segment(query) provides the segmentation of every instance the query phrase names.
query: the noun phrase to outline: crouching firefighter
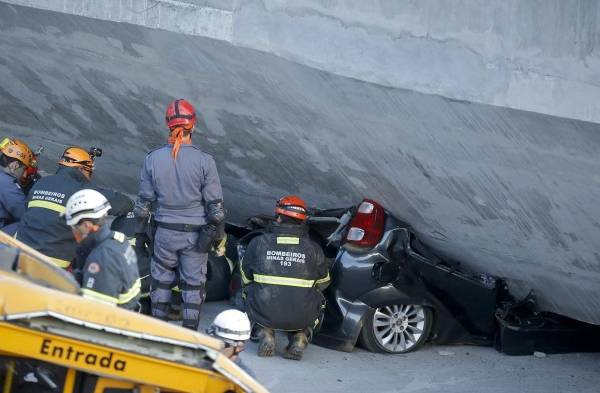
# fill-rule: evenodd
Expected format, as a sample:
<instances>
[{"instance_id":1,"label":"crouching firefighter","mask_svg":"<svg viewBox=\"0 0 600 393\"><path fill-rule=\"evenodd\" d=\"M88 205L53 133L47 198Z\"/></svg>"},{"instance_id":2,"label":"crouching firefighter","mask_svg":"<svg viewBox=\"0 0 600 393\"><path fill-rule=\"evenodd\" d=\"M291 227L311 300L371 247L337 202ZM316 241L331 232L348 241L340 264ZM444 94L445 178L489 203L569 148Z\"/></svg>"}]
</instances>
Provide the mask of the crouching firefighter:
<instances>
[{"instance_id":1,"label":"crouching firefighter","mask_svg":"<svg viewBox=\"0 0 600 393\"><path fill-rule=\"evenodd\" d=\"M274 330L287 331L289 343L283 356L289 359L300 360L314 329L321 322L325 301L322 292L330 282L328 268L321 247L309 237L306 222L308 217L305 203L301 198L292 195L279 199L276 208L276 220L265 234L256 237L250 241L241 263L241 270L244 287L245 306L251 320L258 325L257 333L259 340L258 356L273 356L275 348L275 339Z\"/></svg>"},{"instance_id":2,"label":"crouching firefighter","mask_svg":"<svg viewBox=\"0 0 600 393\"><path fill-rule=\"evenodd\" d=\"M12 236L17 230L18 223L25 212L26 200L26 196L19 182L25 177L28 168L32 165L33 159L33 154L28 145L17 139L13 139L5 138L0 144L0 230Z\"/></svg>"},{"instance_id":3,"label":"crouching firefighter","mask_svg":"<svg viewBox=\"0 0 600 393\"><path fill-rule=\"evenodd\" d=\"M149 153L145 159L140 176L140 188L134 212L137 216L146 217L150 214L151 205L154 205L154 219L157 227L154 239L154 247L151 263L152 286L151 291L151 304L153 316L167 321L171 300L171 288L177 283L183 299L183 326L193 330L198 330L201 306L205 298L208 251L213 242L222 235L218 228L224 226L225 214L221 185L214 159L192 144L192 135L196 121L196 114L192 105L185 100L179 99L168 104L166 115L166 123L171 133L167 144Z\"/></svg>"},{"instance_id":4,"label":"crouching firefighter","mask_svg":"<svg viewBox=\"0 0 600 393\"><path fill-rule=\"evenodd\" d=\"M131 310L138 310L141 284L138 270L136 254L123 233L111 231L106 221L107 214L111 207L107 199L97 191L89 189L84 189L73 194L67 201L65 215L66 224L70 226L75 240L79 245L74 265L82 267L76 276L80 281L84 296L119 306Z\"/></svg>"}]
</instances>

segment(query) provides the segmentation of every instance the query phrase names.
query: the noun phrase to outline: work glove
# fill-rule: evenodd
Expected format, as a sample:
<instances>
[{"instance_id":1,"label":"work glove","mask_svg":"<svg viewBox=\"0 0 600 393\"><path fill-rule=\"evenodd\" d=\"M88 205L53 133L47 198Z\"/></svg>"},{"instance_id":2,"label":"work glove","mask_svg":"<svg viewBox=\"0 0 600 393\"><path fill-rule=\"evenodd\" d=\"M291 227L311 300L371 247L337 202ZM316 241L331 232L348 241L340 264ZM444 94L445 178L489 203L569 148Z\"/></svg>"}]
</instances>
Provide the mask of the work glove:
<instances>
[{"instance_id":1,"label":"work glove","mask_svg":"<svg viewBox=\"0 0 600 393\"><path fill-rule=\"evenodd\" d=\"M214 246L214 250L216 255L220 257L224 256L226 251L227 235L228 234L225 234L222 239L218 240Z\"/></svg>"}]
</instances>

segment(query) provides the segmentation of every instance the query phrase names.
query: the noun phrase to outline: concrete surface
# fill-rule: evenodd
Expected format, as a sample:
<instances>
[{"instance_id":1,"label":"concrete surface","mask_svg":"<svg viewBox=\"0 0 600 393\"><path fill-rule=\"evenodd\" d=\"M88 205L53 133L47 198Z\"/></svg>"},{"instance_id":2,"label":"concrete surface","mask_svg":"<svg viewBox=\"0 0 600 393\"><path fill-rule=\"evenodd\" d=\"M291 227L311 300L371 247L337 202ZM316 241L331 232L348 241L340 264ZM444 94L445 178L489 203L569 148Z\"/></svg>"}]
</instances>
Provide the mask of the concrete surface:
<instances>
[{"instance_id":1,"label":"concrete surface","mask_svg":"<svg viewBox=\"0 0 600 393\"><path fill-rule=\"evenodd\" d=\"M0 2L0 131L48 147L40 165L50 171L66 144L101 145L106 153L98 162L96 177L104 184L136 194L139 169L146 153L165 142L164 109L170 100L185 96L199 107L200 120L196 143L216 158L232 220L240 222L252 214L271 212L276 199L287 193L299 193L312 205L327 208L358 203L363 195L380 201L397 216L411 223L427 244L442 253L461 261L470 268L510 278L511 289L520 296L535 288L543 308L589 322L600 323L600 125L522 111L460 101L367 83L303 66L266 53L207 38L17 6Z\"/></svg>"},{"instance_id":2,"label":"concrete surface","mask_svg":"<svg viewBox=\"0 0 600 393\"><path fill-rule=\"evenodd\" d=\"M600 380L600 353L548 355L544 358L529 356L512 357L500 353L489 347L459 346L427 346L416 352L404 355L391 355L377 354L358 349L351 353L338 352L313 345L308 348L302 361L298 362L284 359L280 356L269 358L260 358L256 356L257 345L250 342L242 356L245 363L255 372L257 379L273 393L336 392L394 392L417 393L435 392L456 393L506 393L510 392L545 393L597 393ZM216 314L229 306L222 302L205 304L202 315L202 329L208 327ZM286 338L278 335L279 353L283 350Z\"/></svg>"},{"instance_id":3,"label":"concrete surface","mask_svg":"<svg viewBox=\"0 0 600 393\"><path fill-rule=\"evenodd\" d=\"M4 0L10 3L36 7L73 14L225 40L236 45L275 54L329 72L387 86L403 88L452 98L502 106L600 123L600 2L593 0L441 0L429 1L395 0L53 0Z\"/></svg>"},{"instance_id":4,"label":"concrete surface","mask_svg":"<svg viewBox=\"0 0 600 393\"><path fill-rule=\"evenodd\" d=\"M596 0L443 0L425 1L403 0L313 0L296 1L276 0L241 0L234 14L233 43L273 53L330 72L379 84L469 101L502 106L572 118L600 122L600 3Z\"/></svg>"}]
</instances>

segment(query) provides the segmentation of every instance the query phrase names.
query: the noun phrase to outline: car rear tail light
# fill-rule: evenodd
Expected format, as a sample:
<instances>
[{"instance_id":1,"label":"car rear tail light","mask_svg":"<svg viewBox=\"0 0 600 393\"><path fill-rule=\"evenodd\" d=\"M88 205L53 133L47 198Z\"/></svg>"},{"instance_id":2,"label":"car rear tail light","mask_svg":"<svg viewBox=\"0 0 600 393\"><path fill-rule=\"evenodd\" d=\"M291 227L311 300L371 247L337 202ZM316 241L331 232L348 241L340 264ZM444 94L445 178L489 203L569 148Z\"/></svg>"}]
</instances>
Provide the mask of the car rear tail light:
<instances>
[{"instance_id":1,"label":"car rear tail light","mask_svg":"<svg viewBox=\"0 0 600 393\"><path fill-rule=\"evenodd\" d=\"M358 207L355 215L350 223L349 229L346 238L347 243L361 247L372 248L381 240L383 234L385 219L385 212L382 206L372 200L364 199Z\"/></svg>"}]
</instances>

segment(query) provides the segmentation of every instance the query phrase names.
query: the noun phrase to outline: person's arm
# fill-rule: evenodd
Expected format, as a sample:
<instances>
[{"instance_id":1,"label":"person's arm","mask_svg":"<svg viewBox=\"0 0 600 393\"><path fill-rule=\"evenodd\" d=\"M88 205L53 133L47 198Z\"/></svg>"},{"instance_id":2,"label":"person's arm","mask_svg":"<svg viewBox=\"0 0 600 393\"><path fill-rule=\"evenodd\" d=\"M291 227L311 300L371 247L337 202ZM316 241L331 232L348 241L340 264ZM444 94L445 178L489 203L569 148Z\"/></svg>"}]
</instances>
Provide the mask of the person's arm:
<instances>
[{"instance_id":1,"label":"person's arm","mask_svg":"<svg viewBox=\"0 0 600 393\"><path fill-rule=\"evenodd\" d=\"M137 199L135 203L134 214L139 217L144 218L148 217L150 215L151 205L157 198L152 181L152 177L150 171L150 156L147 156L144 161L140 174L140 185Z\"/></svg>"},{"instance_id":2,"label":"person's arm","mask_svg":"<svg viewBox=\"0 0 600 393\"><path fill-rule=\"evenodd\" d=\"M222 190L215 162L213 158L208 156L204 170L204 182L202 190L203 199L208 223L211 229L213 244L216 245L215 249L219 252L224 251L226 239L225 232L225 223L226 213L223 200Z\"/></svg>"},{"instance_id":3,"label":"person's arm","mask_svg":"<svg viewBox=\"0 0 600 393\"><path fill-rule=\"evenodd\" d=\"M253 264L256 259L256 248L258 237L256 237L250 241L243 256L240 261L240 270L242 278L242 282L244 286L245 286L253 282Z\"/></svg>"},{"instance_id":4,"label":"person's arm","mask_svg":"<svg viewBox=\"0 0 600 393\"><path fill-rule=\"evenodd\" d=\"M220 180L215 162L212 157L208 156L204 170L204 183L202 187L202 194L205 205L208 205L215 202L223 202L223 195Z\"/></svg>"},{"instance_id":5,"label":"person's arm","mask_svg":"<svg viewBox=\"0 0 600 393\"><path fill-rule=\"evenodd\" d=\"M19 221L23 215L26 209L26 197L18 184L14 183L2 191L2 200L0 201L6 210L8 211L15 221Z\"/></svg>"},{"instance_id":6,"label":"person's arm","mask_svg":"<svg viewBox=\"0 0 600 393\"><path fill-rule=\"evenodd\" d=\"M319 245L315 243L314 246L315 262L319 278L316 281L316 286L320 291L324 291L328 287L330 283L329 268L322 249Z\"/></svg>"},{"instance_id":7,"label":"person's arm","mask_svg":"<svg viewBox=\"0 0 600 393\"><path fill-rule=\"evenodd\" d=\"M124 216L133 209L134 205L133 200L126 195L120 192L113 190L96 187L96 190L103 194L111 205L111 209L108 213L109 215L118 216Z\"/></svg>"}]
</instances>

